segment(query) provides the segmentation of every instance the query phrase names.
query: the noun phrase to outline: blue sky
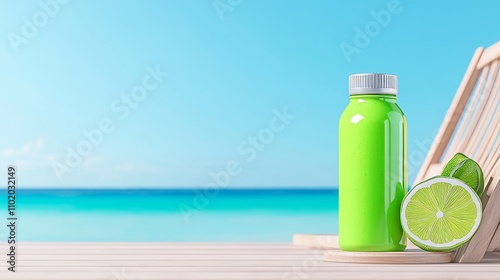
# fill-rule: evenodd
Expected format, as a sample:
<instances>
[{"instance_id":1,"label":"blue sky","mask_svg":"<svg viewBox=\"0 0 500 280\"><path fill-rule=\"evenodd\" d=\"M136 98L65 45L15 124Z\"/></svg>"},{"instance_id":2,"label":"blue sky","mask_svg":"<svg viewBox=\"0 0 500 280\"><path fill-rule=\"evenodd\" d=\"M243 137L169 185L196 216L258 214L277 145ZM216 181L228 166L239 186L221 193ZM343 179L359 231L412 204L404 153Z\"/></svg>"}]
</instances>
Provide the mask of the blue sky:
<instances>
[{"instance_id":1,"label":"blue sky","mask_svg":"<svg viewBox=\"0 0 500 280\"><path fill-rule=\"evenodd\" d=\"M17 164L20 185L32 187L185 187L202 186L219 178L232 187L247 186L336 186L338 181L337 121L348 101L347 78L349 74L361 72L384 72L398 74L400 83L399 103L407 116L409 129L409 174L412 181L452 99L476 47L490 45L500 40L500 4L496 1L241 1L213 0L145 1L21 1L0 1L0 46L1 124L4 132L0 140L1 164ZM82 131L93 132L98 128L103 134L91 143ZM357 36L358 28L370 34L361 42ZM347 45L357 49L347 56L341 48ZM66 156L79 148L82 152L79 159ZM223 174L231 171L228 181ZM252 144L252 136L260 142Z\"/></svg>"}]
</instances>

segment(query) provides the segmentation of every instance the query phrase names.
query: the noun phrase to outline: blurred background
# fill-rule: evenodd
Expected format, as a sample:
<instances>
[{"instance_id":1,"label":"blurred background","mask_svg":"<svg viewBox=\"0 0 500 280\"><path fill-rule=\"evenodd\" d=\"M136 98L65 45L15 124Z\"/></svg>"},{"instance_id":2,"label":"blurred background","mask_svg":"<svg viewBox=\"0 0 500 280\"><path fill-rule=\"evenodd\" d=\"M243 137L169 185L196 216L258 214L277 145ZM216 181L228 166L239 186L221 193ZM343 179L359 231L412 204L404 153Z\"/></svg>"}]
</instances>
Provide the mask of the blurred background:
<instances>
[{"instance_id":1,"label":"blurred background","mask_svg":"<svg viewBox=\"0 0 500 280\"><path fill-rule=\"evenodd\" d=\"M229 0L113 1L51 0L29 1L2 0L0 4L0 48L1 124L5 133L0 139L1 166L17 166L19 235L22 240L39 241L288 241L295 232L335 233L337 229L337 122L348 101L347 78L351 73L374 72L392 73L399 76L398 102L408 119L408 172L411 185L455 93L475 49L480 46L488 46L500 40L500 3L496 1L367 1L263 1ZM0 230L0 242L7 236L3 226ZM7 214L6 206L1 208L0 219Z\"/></svg>"}]
</instances>

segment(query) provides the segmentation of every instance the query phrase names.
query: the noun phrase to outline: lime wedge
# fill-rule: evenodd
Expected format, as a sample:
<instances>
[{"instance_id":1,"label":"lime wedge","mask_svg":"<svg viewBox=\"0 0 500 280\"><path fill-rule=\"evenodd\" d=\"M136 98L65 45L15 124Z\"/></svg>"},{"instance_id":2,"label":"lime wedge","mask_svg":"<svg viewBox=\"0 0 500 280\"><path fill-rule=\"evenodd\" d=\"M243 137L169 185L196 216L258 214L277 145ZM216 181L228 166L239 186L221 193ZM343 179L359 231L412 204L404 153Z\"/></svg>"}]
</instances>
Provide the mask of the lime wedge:
<instances>
[{"instance_id":1,"label":"lime wedge","mask_svg":"<svg viewBox=\"0 0 500 280\"><path fill-rule=\"evenodd\" d=\"M480 196L482 195L484 188L484 176L482 171L479 165L475 161L460 153L457 153L446 165L441 175L444 176L449 176L463 181L470 187Z\"/></svg>"},{"instance_id":2,"label":"lime wedge","mask_svg":"<svg viewBox=\"0 0 500 280\"><path fill-rule=\"evenodd\" d=\"M446 165L443 170L441 176L450 176L451 172L460 164L467 159L468 159L468 157L461 153L458 153L454 155Z\"/></svg>"},{"instance_id":3,"label":"lime wedge","mask_svg":"<svg viewBox=\"0 0 500 280\"><path fill-rule=\"evenodd\" d=\"M479 196L468 186L463 181L453 178L439 176L427 180L413 187L404 198L401 209L401 220L402 226L408 237L415 245L427 251L451 251L456 249L471 239L478 228L482 217L482 208Z\"/></svg>"}]
</instances>

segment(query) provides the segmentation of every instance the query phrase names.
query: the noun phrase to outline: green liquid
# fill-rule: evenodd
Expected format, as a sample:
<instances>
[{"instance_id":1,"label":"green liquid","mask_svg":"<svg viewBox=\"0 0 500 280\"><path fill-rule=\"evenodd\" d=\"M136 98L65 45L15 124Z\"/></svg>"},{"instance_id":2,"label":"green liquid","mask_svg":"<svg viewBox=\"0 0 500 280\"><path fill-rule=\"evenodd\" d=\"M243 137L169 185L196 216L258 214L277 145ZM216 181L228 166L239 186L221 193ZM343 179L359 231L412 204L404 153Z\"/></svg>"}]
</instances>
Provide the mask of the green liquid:
<instances>
[{"instance_id":1,"label":"green liquid","mask_svg":"<svg viewBox=\"0 0 500 280\"><path fill-rule=\"evenodd\" d=\"M365 95L351 95L349 104L341 116L339 124L339 237L340 249L348 251L403 251L406 247L406 239L400 223L400 207L407 188L407 137L406 118L396 102L396 97L392 95L380 94L369 94Z\"/></svg>"}]
</instances>

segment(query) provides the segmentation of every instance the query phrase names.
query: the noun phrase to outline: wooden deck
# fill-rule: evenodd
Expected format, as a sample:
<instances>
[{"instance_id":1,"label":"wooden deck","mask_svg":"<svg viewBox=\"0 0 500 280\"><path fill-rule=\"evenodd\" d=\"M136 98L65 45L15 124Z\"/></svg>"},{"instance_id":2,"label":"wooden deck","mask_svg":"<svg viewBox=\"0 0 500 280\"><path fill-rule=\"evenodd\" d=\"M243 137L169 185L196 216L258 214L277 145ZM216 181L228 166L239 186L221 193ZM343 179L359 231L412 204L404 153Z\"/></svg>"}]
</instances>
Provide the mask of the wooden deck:
<instances>
[{"instance_id":1,"label":"wooden deck","mask_svg":"<svg viewBox=\"0 0 500 280\"><path fill-rule=\"evenodd\" d=\"M323 251L299 247L288 243L20 243L17 255L16 273L7 271L6 255L7 245L3 242L0 246L0 279L37 279L58 280L82 279L89 280L97 279L116 280L171 279L250 279L254 280L265 279L424 279L500 279L500 252L489 253L481 264L399 265L373 265L329 263L323 261Z\"/></svg>"}]
</instances>

